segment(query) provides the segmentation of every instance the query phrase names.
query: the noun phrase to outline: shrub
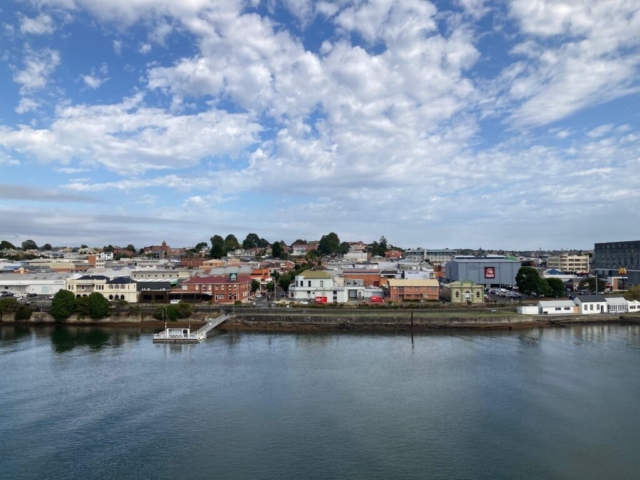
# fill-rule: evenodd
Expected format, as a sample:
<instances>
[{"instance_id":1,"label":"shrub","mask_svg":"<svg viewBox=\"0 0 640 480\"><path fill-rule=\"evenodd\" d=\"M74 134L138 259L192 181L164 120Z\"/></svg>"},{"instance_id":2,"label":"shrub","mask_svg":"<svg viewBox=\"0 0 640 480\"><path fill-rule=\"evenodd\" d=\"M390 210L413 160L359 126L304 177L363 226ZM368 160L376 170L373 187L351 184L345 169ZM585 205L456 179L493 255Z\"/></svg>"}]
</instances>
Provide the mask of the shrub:
<instances>
[{"instance_id":1,"label":"shrub","mask_svg":"<svg viewBox=\"0 0 640 480\"><path fill-rule=\"evenodd\" d=\"M89 315L92 319L97 320L108 317L110 313L109 308L109 301L101 294L97 292L89 294L88 301L89 311Z\"/></svg>"},{"instance_id":2,"label":"shrub","mask_svg":"<svg viewBox=\"0 0 640 480\"><path fill-rule=\"evenodd\" d=\"M21 305L16 312L14 317L15 321L23 321L30 320L32 314L34 310L24 305Z\"/></svg>"},{"instance_id":3,"label":"shrub","mask_svg":"<svg viewBox=\"0 0 640 480\"><path fill-rule=\"evenodd\" d=\"M142 308L138 305L130 305L128 311L129 315L135 316L136 315L140 315L142 311Z\"/></svg>"},{"instance_id":4,"label":"shrub","mask_svg":"<svg viewBox=\"0 0 640 480\"><path fill-rule=\"evenodd\" d=\"M52 301L51 314L57 322L62 322L66 320L75 312L76 304L76 299L73 293L67 290L59 290L54 296Z\"/></svg>"},{"instance_id":5,"label":"shrub","mask_svg":"<svg viewBox=\"0 0 640 480\"><path fill-rule=\"evenodd\" d=\"M234 303L234 305L242 305L242 301L238 300L237 299Z\"/></svg>"}]
</instances>

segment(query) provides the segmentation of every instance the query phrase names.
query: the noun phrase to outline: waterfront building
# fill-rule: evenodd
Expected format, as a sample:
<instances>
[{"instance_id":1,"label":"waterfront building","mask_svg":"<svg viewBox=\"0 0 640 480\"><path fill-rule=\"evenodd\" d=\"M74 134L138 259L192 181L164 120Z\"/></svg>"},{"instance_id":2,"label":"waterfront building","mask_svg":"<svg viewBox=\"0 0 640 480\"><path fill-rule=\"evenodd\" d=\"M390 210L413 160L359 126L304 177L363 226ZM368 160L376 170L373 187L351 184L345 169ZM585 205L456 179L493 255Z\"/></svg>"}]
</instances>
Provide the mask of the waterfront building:
<instances>
[{"instance_id":1,"label":"waterfront building","mask_svg":"<svg viewBox=\"0 0 640 480\"><path fill-rule=\"evenodd\" d=\"M231 304L237 301L245 302L248 301L251 290L251 283L252 279L250 275L239 275L236 273L231 273L224 276L193 277L181 283L177 290L173 290L170 297L173 299L198 300L210 300L215 304Z\"/></svg>"},{"instance_id":2,"label":"waterfront building","mask_svg":"<svg viewBox=\"0 0 640 480\"><path fill-rule=\"evenodd\" d=\"M388 283L389 293L389 300L396 302L401 302L411 300L417 301L432 300L439 300L439 290L440 290L438 281L434 279L415 279L411 280L403 279L389 279Z\"/></svg>"},{"instance_id":3,"label":"waterfront building","mask_svg":"<svg viewBox=\"0 0 640 480\"><path fill-rule=\"evenodd\" d=\"M595 244L594 255L594 261L595 269L599 276L604 277L616 276L622 268L626 270L627 283L627 287L640 284L640 240L636 241L629 241L598 243Z\"/></svg>"},{"instance_id":4,"label":"waterfront building","mask_svg":"<svg viewBox=\"0 0 640 480\"><path fill-rule=\"evenodd\" d=\"M469 280L448 283L443 285L441 294L442 298L452 303L484 303L484 287Z\"/></svg>"},{"instance_id":5,"label":"waterfront building","mask_svg":"<svg viewBox=\"0 0 640 480\"><path fill-rule=\"evenodd\" d=\"M550 300L546 301L539 301L537 305L538 311L539 314L556 315L560 315L575 314L579 313L579 308L573 301L569 300Z\"/></svg>"},{"instance_id":6,"label":"waterfront building","mask_svg":"<svg viewBox=\"0 0 640 480\"><path fill-rule=\"evenodd\" d=\"M66 280L66 289L75 294L77 298L90 295L95 292L102 294L107 299L111 301L122 300L132 303L138 303L138 294L136 281L128 277L118 277L112 279L103 275L86 275L79 278L70 278Z\"/></svg>"},{"instance_id":7,"label":"waterfront building","mask_svg":"<svg viewBox=\"0 0 640 480\"><path fill-rule=\"evenodd\" d=\"M607 311L610 313L625 313L629 311L629 302L623 297L606 297Z\"/></svg>"},{"instance_id":8,"label":"waterfront building","mask_svg":"<svg viewBox=\"0 0 640 480\"><path fill-rule=\"evenodd\" d=\"M603 295L584 295L575 297L574 302L580 309L579 313L584 314L593 314L606 313L608 310L607 301Z\"/></svg>"},{"instance_id":9,"label":"waterfront building","mask_svg":"<svg viewBox=\"0 0 640 480\"><path fill-rule=\"evenodd\" d=\"M71 274L65 273L30 273L28 274L12 274L0 275L0 290L5 290L18 295L28 294L47 295L52 295L65 288L65 282Z\"/></svg>"},{"instance_id":10,"label":"waterfront building","mask_svg":"<svg viewBox=\"0 0 640 480\"><path fill-rule=\"evenodd\" d=\"M317 298L325 299L329 303L334 302L343 303L349 301L348 290L346 287L339 287L335 281L334 276L326 271L306 270L295 277L294 282L289 288L288 297L293 300L299 301L306 300L314 300Z\"/></svg>"}]
</instances>

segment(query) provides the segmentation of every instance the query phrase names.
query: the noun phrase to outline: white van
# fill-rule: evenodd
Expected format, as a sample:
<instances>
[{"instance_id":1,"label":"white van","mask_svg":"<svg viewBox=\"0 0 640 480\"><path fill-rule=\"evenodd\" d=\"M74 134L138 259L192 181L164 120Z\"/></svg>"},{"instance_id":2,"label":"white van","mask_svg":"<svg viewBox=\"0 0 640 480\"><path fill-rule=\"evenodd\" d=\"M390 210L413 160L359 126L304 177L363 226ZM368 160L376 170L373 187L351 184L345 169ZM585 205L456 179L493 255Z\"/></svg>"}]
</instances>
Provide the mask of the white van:
<instances>
[{"instance_id":1,"label":"white van","mask_svg":"<svg viewBox=\"0 0 640 480\"><path fill-rule=\"evenodd\" d=\"M171 301L170 299L170 304L178 304L182 301L178 299L172 299Z\"/></svg>"}]
</instances>

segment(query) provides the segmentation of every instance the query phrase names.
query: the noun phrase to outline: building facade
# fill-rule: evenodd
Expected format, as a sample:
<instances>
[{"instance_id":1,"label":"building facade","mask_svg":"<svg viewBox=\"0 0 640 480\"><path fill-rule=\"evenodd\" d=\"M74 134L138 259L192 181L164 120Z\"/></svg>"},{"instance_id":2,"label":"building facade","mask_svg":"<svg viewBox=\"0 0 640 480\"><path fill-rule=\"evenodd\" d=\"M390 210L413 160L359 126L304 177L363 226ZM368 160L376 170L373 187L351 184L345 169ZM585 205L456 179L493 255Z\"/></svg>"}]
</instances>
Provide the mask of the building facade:
<instances>
[{"instance_id":1,"label":"building facade","mask_svg":"<svg viewBox=\"0 0 640 480\"><path fill-rule=\"evenodd\" d=\"M569 273L588 273L590 269L590 257L587 255L581 255L559 254L561 255L550 256L547 260L547 268L559 270L559 271Z\"/></svg>"},{"instance_id":2,"label":"building facade","mask_svg":"<svg viewBox=\"0 0 640 480\"><path fill-rule=\"evenodd\" d=\"M181 283L178 289L172 292L180 295L189 294L196 294L196 298L207 299L210 295L210 300L215 304L232 304L237 301L246 302L249 298L251 290L251 283L252 279L250 275L240 275L234 273L224 276L192 277L188 280Z\"/></svg>"},{"instance_id":3,"label":"building facade","mask_svg":"<svg viewBox=\"0 0 640 480\"><path fill-rule=\"evenodd\" d=\"M446 264L445 273L446 278L451 282L468 280L480 285L516 285L515 280L517 273L521 266L519 261L502 257L466 257L464 258L456 257Z\"/></svg>"},{"instance_id":4,"label":"building facade","mask_svg":"<svg viewBox=\"0 0 640 480\"><path fill-rule=\"evenodd\" d=\"M457 255L457 251L448 249L426 249L426 260L433 264L435 263L439 264L443 264L450 261Z\"/></svg>"},{"instance_id":5,"label":"building facade","mask_svg":"<svg viewBox=\"0 0 640 480\"><path fill-rule=\"evenodd\" d=\"M298 301L312 301L316 299L326 299L327 303L337 302L338 303L346 303L349 299L347 288L337 286L332 275L325 271L308 271L303 272L295 277L294 282L289 288L288 295L290 299Z\"/></svg>"},{"instance_id":6,"label":"building facade","mask_svg":"<svg viewBox=\"0 0 640 480\"><path fill-rule=\"evenodd\" d=\"M593 314L608 313L608 307L607 302L604 296L600 295L584 295L582 296L577 296L574 300L575 303L580 309L579 313L584 314Z\"/></svg>"},{"instance_id":7,"label":"building facade","mask_svg":"<svg viewBox=\"0 0 640 480\"><path fill-rule=\"evenodd\" d=\"M86 275L76 279L67 278L66 285L66 289L74 293L77 298L90 295L92 293L97 292L103 295L107 299L111 301L123 300L132 303L138 303L138 294L136 281L126 277L121 277L110 279L109 277L100 275Z\"/></svg>"},{"instance_id":8,"label":"building facade","mask_svg":"<svg viewBox=\"0 0 640 480\"><path fill-rule=\"evenodd\" d=\"M394 302L413 301L419 301L438 300L440 291L438 280L432 279L421 279L417 280L397 279L390 279L388 284L389 296L389 300Z\"/></svg>"},{"instance_id":9,"label":"building facade","mask_svg":"<svg viewBox=\"0 0 640 480\"><path fill-rule=\"evenodd\" d=\"M472 304L484 303L484 287L471 281L463 281L459 282L453 282L442 286L442 298L452 303L474 303Z\"/></svg>"},{"instance_id":10,"label":"building facade","mask_svg":"<svg viewBox=\"0 0 640 480\"><path fill-rule=\"evenodd\" d=\"M640 284L640 240L636 241L611 242L601 243L596 243L594 251L594 265L598 275L603 277L616 276L622 268L626 269L627 287Z\"/></svg>"}]
</instances>

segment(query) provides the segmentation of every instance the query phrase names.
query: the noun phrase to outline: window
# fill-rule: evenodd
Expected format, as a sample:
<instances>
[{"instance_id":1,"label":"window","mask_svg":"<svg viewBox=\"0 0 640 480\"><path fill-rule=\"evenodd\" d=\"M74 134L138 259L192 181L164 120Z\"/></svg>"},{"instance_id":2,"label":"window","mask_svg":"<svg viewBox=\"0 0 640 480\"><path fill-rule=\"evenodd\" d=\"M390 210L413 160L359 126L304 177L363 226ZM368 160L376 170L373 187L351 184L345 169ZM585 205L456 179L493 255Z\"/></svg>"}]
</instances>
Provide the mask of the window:
<instances>
[{"instance_id":1,"label":"window","mask_svg":"<svg viewBox=\"0 0 640 480\"><path fill-rule=\"evenodd\" d=\"M308 287L311 287L311 281L308 281Z\"/></svg>"},{"instance_id":2,"label":"window","mask_svg":"<svg viewBox=\"0 0 640 480\"><path fill-rule=\"evenodd\" d=\"M456 291L455 296L457 298L459 298L460 294L460 292Z\"/></svg>"},{"instance_id":3,"label":"window","mask_svg":"<svg viewBox=\"0 0 640 480\"><path fill-rule=\"evenodd\" d=\"M323 287L324 286L324 282L322 281L320 281L320 287Z\"/></svg>"},{"instance_id":4,"label":"window","mask_svg":"<svg viewBox=\"0 0 640 480\"><path fill-rule=\"evenodd\" d=\"M480 298L480 292L477 291L476 294L476 298Z\"/></svg>"},{"instance_id":5,"label":"window","mask_svg":"<svg viewBox=\"0 0 640 480\"><path fill-rule=\"evenodd\" d=\"M556 312L557 311L560 311L562 309L559 307L555 307Z\"/></svg>"}]
</instances>

